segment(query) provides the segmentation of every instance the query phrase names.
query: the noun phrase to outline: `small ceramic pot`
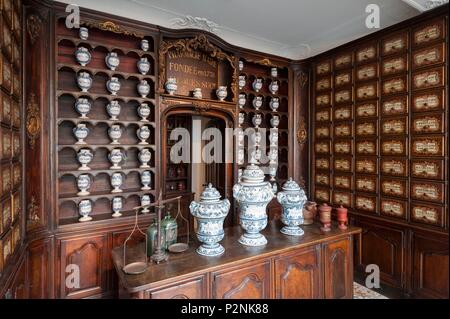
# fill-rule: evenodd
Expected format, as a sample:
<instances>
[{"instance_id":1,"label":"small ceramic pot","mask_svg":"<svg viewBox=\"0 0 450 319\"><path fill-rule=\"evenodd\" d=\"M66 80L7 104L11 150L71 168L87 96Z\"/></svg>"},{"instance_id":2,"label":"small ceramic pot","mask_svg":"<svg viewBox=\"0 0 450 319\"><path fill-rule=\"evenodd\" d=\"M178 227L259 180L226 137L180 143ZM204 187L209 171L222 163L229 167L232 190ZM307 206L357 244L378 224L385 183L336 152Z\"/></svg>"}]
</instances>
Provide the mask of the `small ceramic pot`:
<instances>
[{"instance_id":1,"label":"small ceramic pot","mask_svg":"<svg viewBox=\"0 0 450 319\"><path fill-rule=\"evenodd\" d=\"M89 30L85 27L80 27L79 30L79 35L80 39L84 40L85 42L88 39L89 35Z\"/></svg>"},{"instance_id":2,"label":"small ceramic pot","mask_svg":"<svg viewBox=\"0 0 450 319\"><path fill-rule=\"evenodd\" d=\"M138 107L137 112L138 110L138 114L141 118L140 122L141 121L144 122L148 122L148 119L147 119L150 115L151 114L151 110L148 104L147 103L143 103Z\"/></svg>"},{"instance_id":3,"label":"small ceramic pot","mask_svg":"<svg viewBox=\"0 0 450 319\"><path fill-rule=\"evenodd\" d=\"M277 97L273 97L269 103L269 107L273 110L272 111L276 112L279 107L279 98Z\"/></svg>"},{"instance_id":4,"label":"small ceramic pot","mask_svg":"<svg viewBox=\"0 0 450 319\"><path fill-rule=\"evenodd\" d=\"M119 172L117 172L112 174L110 179L111 185L113 188L113 190L111 190L111 193L119 193L123 192L123 190L119 188L123 185L123 174Z\"/></svg>"},{"instance_id":5,"label":"small ceramic pot","mask_svg":"<svg viewBox=\"0 0 450 319\"><path fill-rule=\"evenodd\" d=\"M319 206L319 212L320 220L323 226L320 228L323 232L327 232L331 230L331 213L332 207L328 206L325 202L323 205Z\"/></svg>"},{"instance_id":6,"label":"small ceramic pot","mask_svg":"<svg viewBox=\"0 0 450 319\"><path fill-rule=\"evenodd\" d=\"M149 168L148 162L151 160L151 153L149 149L143 149L139 152L138 157L138 158L140 162L141 163L140 168Z\"/></svg>"},{"instance_id":7,"label":"small ceramic pot","mask_svg":"<svg viewBox=\"0 0 450 319\"><path fill-rule=\"evenodd\" d=\"M149 138L151 133L149 127L145 125L141 127L137 130L137 136L141 141L138 143L141 145L147 145L148 143L146 140Z\"/></svg>"},{"instance_id":8,"label":"small ceramic pot","mask_svg":"<svg viewBox=\"0 0 450 319\"><path fill-rule=\"evenodd\" d=\"M198 99L202 99L202 93L201 88L195 88L193 91L193 97Z\"/></svg>"},{"instance_id":9,"label":"small ceramic pot","mask_svg":"<svg viewBox=\"0 0 450 319\"><path fill-rule=\"evenodd\" d=\"M115 71L120 64L120 60L117 53L115 52L110 52L105 58L105 62L107 66L110 70Z\"/></svg>"},{"instance_id":10,"label":"small ceramic pot","mask_svg":"<svg viewBox=\"0 0 450 319\"><path fill-rule=\"evenodd\" d=\"M83 175L79 175L77 179L77 186L79 190L80 191L76 194L79 196L87 196L91 193L89 191L91 184L91 180L90 176L86 174L81 174Z\"/></svg>"},{"instance_id":11,"label":"small ceramic pot","mask_svg":"<svg viewBox=\"0 0 450 319\"><path fill-rule=\"evenodd\" d=\"M108 158L113 165L109 168L114 170L118 169L120 169L122 168L118 165L126 159L126 157L124 153L123 154L121 149L114 149L109 153Z\"/></svg>"},{"instance_id":12,"label":"small ceramic pot","mask_svg":"<svg viewBox=\"0 0 450 319\"><path fill-rule=\"evenodd\" d=\"M314 221L317 211L317 205L316 203L311 201L307 201L303 210L304 220L304 225L309 225L314 223Z\"/></svg>"},{"instance_id":13,"label":"small ceramic pot","mask_svg":"<svg viewBox=\"0 0 450 319\"><path fill-rule=\"evenodd\" d=\"M91 76L89 73L85 72L80 72L78 75L77 79L77 83L82 92L88 92L88 91L92 86L93 81Z\"/></svg>"},{"instance_id":14,"label":"small ceramic pot","mask_svg":"<svg viewBox=\"0 0 450 319\"><path fill-rule=\"evenodd\" d=\"M271 77L275 77L274 78L278 77L278 69L276 67L272 67L274 68L271 68Z\"/></svg>"},{"instance_id":15,"label":"small ceramic pot","mask_svg":"<svg viewBox=\"0 0 450 319\"><path fill-rule=\"evenodd\" d=\"M120 91L121 85L121 84L118 78L116 77L111 77L111 79L107 81L106 86L108 90L111 94L115 96Z\"/></svg>"},{"instance_id":16,"label":"small ceramic pot","mask_svg":"<svg viewBox=\"0 0 450 319\"><path fill-rule=\"evenodd\" d=\"M240 90L241 90L245 87L246 83L246 79L245 75L241 75L239 76L238 85Z\"/></svg>"},{"instance_id":17,"label":"small ceramic pot","mask_svg":"<svg viewBox=\"0 0 450 319\"><path fill-rule=\"evenodd\" d=\"M121 111L121 107L118 101L111 101L106 107L108 115L110 116L110 120L116 121L117 119L118 121L118 116L119 116Z\"/></svg>"},{"instance_id":18,"label":"small ceramic pot","mask_svg":"<svg viewBox=\"0 0 450 319\"><path fill-rule=\"evenodd\" d=\"M261 78L256 78L253 83L252 86L254 90L254 91L258 92L262 89L263 83L263 82Z\"/></svg>"},{"instance_id":19,"label":"small ceramic pot","mask_svg":"<svg viewBox=\"0 0 450 319\"><path fill-rule=\"evenodd\" d=\"M238 105L241 109L245 106L246 102L246 95L242 93L240 94L239 95L238 101Z\"/></svg>"},{"instance_id":20,"label":"small ceramic pot","mask_svg":"<svg viewBox=\"0 0 450 319\"><path fill-rule=\"evenodd\" d=\"M147 75L150 70L150 66L151 68L150 62L149 62L147 57L142 57L137 63L137 67L139 71L142 75Z\"/></svg>"},{"instance_id":21,"label":"small ceramic pot","mask_svg":"<svg viewBox=\"0 0 450 319\"><path fill-rule=\"evenodd\" d=\"M141 42L141 49L144 51L148 51L150 48L148 40L144 39Z\"/></svg>"},{"instance_id":22,"label":"small ceramic pot","mask_svg":"<svg viewBox=\"0 0 450 319\"><path fill-rule=\"evenodd\" d=\"M279 116L275 115L271 118L270 122L271 126L276 129L278 126L280 122Z\"/></svg>"},{"instance_id":23,"label":"small ceramic pot","mask_svg":"<svg viewBox=\"0 0 450 319\"><path fill-rule=\"evenodd\" d=\"M146 98L150 92L150 86L147 82L146 80L141 80L139 84L137 86L138 93L140 94L142 98Z\"/></svg>"},{"instance_id":24,"label":"small ceramic pot","mask_svg":"<svg viewBox=\"0 0 450 319\"><path fill-rule=\"evenodd\" d=\"M82 123L80 123L75 127L74 126L73 130L74 135L77 139L76 145L83 145L87 143L83 140L86 139L88 135L90 130L87 128L86 124Z\"/></svg>"},{"instance_id":25,"label":"small ceramic pot","mask_svg":"<svg viewBox=\"0 0 450 319\"><path fill-rule=\"evenodd\" d=\"M151 183L151 175L150 171L143 171L140 176L141 184L143 185L141 188L141 190L149 190L152 188L149 186Z\"/></svg>"},{"instance_id":26,"label":"small ceramic pot","mask_svg":"<svg viewBox=\"0 0 450 319\"><path fill-rule=\"evenodd\" d=\"M142 195L140 201L140 205L142 206L146 206L151 204L151 199L150 195ZM142 207L141 213L148 213L150 211L148 207L144 207L143 209Z\"/></svg>"},{"instance_id":27,"label":"small ceramic pot","mask_svg":"<svg viewBox=\"0 0 450 319\"><path fill-rule=\"evenodd\" d=\"M123 201L121 197L114 197L112 200L112 210L113 212L112 217L115 218L121 217L123 215L119 212L122 210L123 206Z\"/></svg>"},{"instance_id":28,"label":"small ceramic pot","mask_svg":"<svg viewBox=\"0 0 450 319\"><path fill-rule=\"evenodd\" d=\"M273 164L277 163L278 157L278 149L276 148L271 148L269 152L269 155L268 156L271 164Z\"/></svg>"},{"instance_id":29,"label":"small ceramic pot","mask_svg":"<svg viewBox=\"0 0 450 319\"><path fill-rule=\"evenodd\" d=\"M277 166L275 165L270 165L269 167L269 171L270 181L272 181L272 182L276 180Z\"/></svg>"},{"instance_id":30,"label":"small ceramic pot","mask_svg":"<svg viewBox=\"0 0 450 319\"><path fill-rule=\"evenodd\" d=\"M227 91L227 86L219 86L217 90L216 89L216 94L218 98L220 101L224 101L228 94Z\"/></svg>"},{"instance_id":31,"label":"small ceramic pot","mask_svg":"<svg viewBox=\"0 0 450 319\"><path fill-rule=\"evenodd\" d=\"M165 85L166 90L169 95L174 95L177 90L178 86L177 87L177 82L176 78L172 77L168 77L166 82Z\"/></svg>"},{"instance_id":32,"label":"small ceramic pot","mask_svg":"<svg viewBox=\"0 0 450 319\"><path fill-rule=\"evenodd\" d=\"M80 149L77 154L77 158L79 162L81 165L82 166L77 169L80 171L86 171L91 169L87 166L91 161L92 161L94 156L91 150L89 149Z\"/></svg>"},{"instance_id":33,"label":"small ceramic pot","mask_svg":"<svg viewBox=\"0 0 450 319\"><path fill-rule=\"evenodd\" d=\"M342 230L343 230L347 229L348 219L348 212L347 208L346 208L341 205L340 207L336 209L337 213L338 228Z\"/></svg>"},{"instance_id":34,"label":"small ceramic pot","mask_svg":"<svg viewBox=\"0 0 450 319\"><path fill-rule=\"evenodd\" d=\"M279 88L279 86L278 81L272 81L269 86L269 90L272 94L276 94L278 92Z\"/></svg>"},{"instance_id":35,"label":"small ceramic pot","mask_svg":"<svg viewBox=\"0 0 450 319\"><path fill-rule=\"evenodd\" d=\"M88 215L92 212L92 204L91 200L85 199L86 200L81 200L78 206L79 215L83 216L80 219L79 217L79 222L84 222L91 221L92 219L92 217Z\"/></svg>"},{"instance_id":36,"label":"small ceramic pot","mask_svg":"<svg viewBox=\"0 0 450 319\"><path fill-rule=\"evenodd\" d=\"M244 124L245 120L245 113L241 112L240 111L238 121L239 127L243 126L241 125Z\"/></svg>"},{"instance_id":37,"label":"small ceramic pot","mask_svg":"<svg viewBox=\"0 0 450 319\"><path fill-rule=\"evenodd\" d=\"M84 47L78 47L75 54L76 58L76 60L80 65L84 67L88 64L90 63L92 56L88 49Z\"/></svg>"},{"instance_id":38,"label":"small ceramic pot","mask_svg":"<svg viewBox=\"0 0 450 319\"><path fill-rule=\"evenodd\" d=\"M262 120L262 115L260 114L255 114L253 118L252 119L253 125L254 123L255 128L259 128L260 124L261 126Z\"/></svg>"},{"instance_id":39,"label":"small ceramic pot","mask_svg":"<svg viewBox=\"0 0 450 319\"><path fill-rule=\"evenodd\" d=\"M82 119L86 119L88 118L87 115L90 111L91 109L91 104L87 98L78 98L75 104L75 108L77 112L82 116L78 117Z\"/></svg>"},{"instance_id":40,"label":"small ceramic pot","mask_svg":"<svg viewBox=\"0 0 450 319\"><path fill-rule=\"evenodd\" d=\"M244 63L241 59L240 61L239 59L238 66L239 71L242 71L244 68Z\"/></svg>"},{"instance_id":41,"label":"small ceramic pot","mask_svg":"<svg viewBox=\"0 0 450 319\"><path fill-rule=\"evenodd\" d=\"M109 144L115 145L116 144L120 144L118 140L121 138L122 134L122 129L120 125L114 124L116 125L112 125L108 130L108 134L109 138L113 141Z\"/></svg>"},{"instance_id":42,"label":"small ceramic pot","mask_svg":"<svg viewBox=\"0 0 450 319\"><path fill-rule=\"evenodd\" d=\"M253 107L257 110L259 110L263 103L263 97L261 96L257 96L255 97L254 98L252 103Z\"/></svg>"}]
</instances>

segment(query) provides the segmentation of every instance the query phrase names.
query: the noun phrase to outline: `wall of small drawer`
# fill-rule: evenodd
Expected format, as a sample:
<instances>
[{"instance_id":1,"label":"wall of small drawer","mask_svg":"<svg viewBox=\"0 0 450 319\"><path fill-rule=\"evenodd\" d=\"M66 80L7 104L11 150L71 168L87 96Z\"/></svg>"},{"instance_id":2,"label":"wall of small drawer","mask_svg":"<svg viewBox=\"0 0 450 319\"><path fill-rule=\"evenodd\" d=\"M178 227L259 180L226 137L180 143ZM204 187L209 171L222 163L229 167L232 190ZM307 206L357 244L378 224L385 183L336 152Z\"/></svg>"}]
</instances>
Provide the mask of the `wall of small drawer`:
<instances>
[{"instance_id":1,"label":"wall of small drawer","mask_svg":"<svg viewBox=\"0 0 450 319\"><path fill-rule=\"evenodd\" d=\"M447 173L447 133L446 60L446 21L442 16L417 25L364 41L353 47L319 59L313 63L314 82L312 103L313 143L313 196L317 202L326 202L336 206L342 205L364 214L385 216L423 225L445 227L447 220L446 213Z\"/></svg>"},{"instance_id":2,"label":"wall of small drawer","mask_svg":"<svg viewBox=\"0 0 450 319\"><path fill-rule=\"evenodd\" d=\"M20 131L21 121L21 40L20 1L6 0L0 0L0 7L0 124L0 277L6 265L19 246L22 237L21 208L21 183L22 179L21 150L21 136Z\"/></svg>"}]
</instances>

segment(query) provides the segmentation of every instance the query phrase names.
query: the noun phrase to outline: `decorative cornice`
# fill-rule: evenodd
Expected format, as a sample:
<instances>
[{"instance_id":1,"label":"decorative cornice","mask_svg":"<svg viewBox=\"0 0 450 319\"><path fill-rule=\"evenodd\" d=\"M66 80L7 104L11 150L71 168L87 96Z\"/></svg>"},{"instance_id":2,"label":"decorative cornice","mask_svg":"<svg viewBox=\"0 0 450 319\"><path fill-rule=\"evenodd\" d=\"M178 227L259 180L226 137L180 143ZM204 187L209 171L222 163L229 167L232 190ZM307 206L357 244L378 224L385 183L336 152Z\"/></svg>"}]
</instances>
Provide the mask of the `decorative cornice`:
<instances>
[{"instance_id":1,"label":"decorative cornice","mask_svg":"<svg viewBox=\"0 0 450 319\"><path fill-rule=\"evenodd\" d=\"M129 30L111 21L107 21L99 23L93 22L86 22L83 24L91 28L97 28L103 31L109 31L118 34L131 35L140 38L144 38L144 34L135 31Z\"/></svg>"},{"instance_id":2,"label":"decorative cornice","mask_svg":"<svg viewBox=\"0 0 450 319\"><path fill-rule=\"evenodd\" d=\"M171 19L171 24L173 27L186 28L192 28L199 29L213 33L217 33L219 25L216 23L206 18L200 17L192 17L194 16L186 15L188 16L177 18L175 18Z\"/></svg>"},{"instance_id":3,"label":"decorative cornice","mask_svg":"<svg viewBox=\"0 0 450 319\"><path fill-rule=\"evenodd\" d=\"M31 149L34 149L36 142L36 140L41 131L41 127L40 108L36 100L35 94L31 93L29 97L28 102L27 109L26 124L26 128L28 140L28 143Z\"/></svg>"},{"instance_id":4,"label":"decorative cornice","mask_svg":"<svg viewBox=\"0 0 450 319\"><path fill-rule=\"evenodd\" d=\"M30 14L27 18L27 23L26 21L27 26L27 30L29 35L31 44L33 45L39 36L41 32L42 28L42 20L35 14Z\"/></svg>"}]
</instances>

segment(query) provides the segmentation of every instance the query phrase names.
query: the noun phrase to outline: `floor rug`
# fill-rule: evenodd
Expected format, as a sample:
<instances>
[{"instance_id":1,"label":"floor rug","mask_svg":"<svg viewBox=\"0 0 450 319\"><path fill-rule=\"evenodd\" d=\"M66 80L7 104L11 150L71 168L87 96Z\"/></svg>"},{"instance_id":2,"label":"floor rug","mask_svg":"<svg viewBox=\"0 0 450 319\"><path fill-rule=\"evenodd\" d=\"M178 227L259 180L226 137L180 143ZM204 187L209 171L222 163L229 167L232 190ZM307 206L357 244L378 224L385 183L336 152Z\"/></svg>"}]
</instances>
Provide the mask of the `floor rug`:
<instances>
[{"instance_id":1,"label":"floor rug","mask_svg":"<svg viewBox=\"0 0 450 319\"><path fill-rule=\"evenodd\" d=\"M354 281L354 286L353 299L390 299L385 296L380 294L375 291L365 287L355 282Z\"/></svg>"}]
</instances>

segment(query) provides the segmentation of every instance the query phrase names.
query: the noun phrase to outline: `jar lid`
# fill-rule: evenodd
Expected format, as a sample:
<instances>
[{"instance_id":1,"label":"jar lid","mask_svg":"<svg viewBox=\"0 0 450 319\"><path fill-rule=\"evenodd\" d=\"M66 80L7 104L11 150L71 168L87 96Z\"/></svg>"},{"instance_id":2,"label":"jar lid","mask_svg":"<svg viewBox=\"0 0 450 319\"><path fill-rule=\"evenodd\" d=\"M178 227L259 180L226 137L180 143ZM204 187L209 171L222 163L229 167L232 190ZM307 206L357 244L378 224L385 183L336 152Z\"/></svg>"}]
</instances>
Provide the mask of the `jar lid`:
<instances>
[{"instance_id":1,"label":"jar lid","mask_svg":"<svg viewBox=\"0 0 450 319\"><path fill-rule=\"evenodd\" d=\"M300 191L301 189L299 185L291 178L289 178L288 181L287 181L283 184L282 189L285 191Z\"/></svg>"},{"instance_id":2,"label":"jar lid","mask_svg":"<svg viewBox=\"0 0 450 319\"><path fill-rule=\"evenodd\" d=\"M260 183L264 181L265 176L263 171L258 166L254 164L249 164L243 172L242 177L243 182L250 183Z\"/></svg>"},{"instance_id":3,"label":"jar lid","mask_svg":"<svg viewBox=\"0 0 450 319\"><path fill-rule=\"evenodd\" d=\"M202 193L200 197L201 201L208 201L219 200L221 196L217 189L214 187L213 187L211 183L209 183Z\"/></svg>"}]
</instances>

